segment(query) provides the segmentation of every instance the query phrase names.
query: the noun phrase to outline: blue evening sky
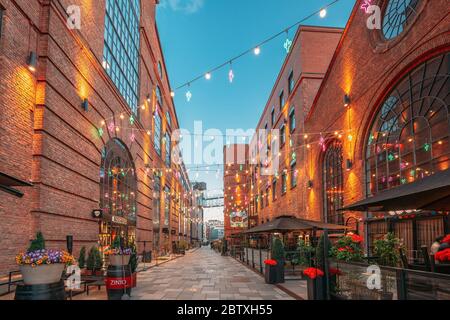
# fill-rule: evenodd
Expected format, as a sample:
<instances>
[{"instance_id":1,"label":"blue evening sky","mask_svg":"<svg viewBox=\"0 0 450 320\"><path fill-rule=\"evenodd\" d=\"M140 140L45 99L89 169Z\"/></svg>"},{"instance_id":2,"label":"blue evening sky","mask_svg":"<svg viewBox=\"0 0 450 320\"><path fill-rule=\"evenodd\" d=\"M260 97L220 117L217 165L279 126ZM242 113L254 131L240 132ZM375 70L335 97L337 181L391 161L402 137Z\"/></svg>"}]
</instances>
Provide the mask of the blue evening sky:
<instances>
[{"instance_id":1,"label":"blue evening sky","mask_svg":"<svg viewBox=\"0 0 450 320\"><path fill-rule=\"evenodd\" d=\"M331 0L162 0L157 10L157 22L171 86L175 88L202 74L291 25L333 1ZM192 100L187 103L185 95L187 88L178 90L174 99L181 127L193 131L194 121L203 121L203 131L214 127L225 133L226 129L250 129L256 126L286 55L283 45L286 38L285 34L263 46L259 56L247 55L233 63L234 80L231 85L228 80L228 67L213 73L211 80L201 79L191 84L189 89L192 93ZM302 24L309 25L344 27L356 0L341 0L327 10L327 15L323 20L317 15ZM215 172L208 173L201 171L197 179L196 171L190 171L191 181L206 181L210 190L223 190L222 172L217 180ZM210 217L222 217L222 209L210 213ZM296 30L292 29L288 35L292 39Z\"/></svg>"}]
</instances>

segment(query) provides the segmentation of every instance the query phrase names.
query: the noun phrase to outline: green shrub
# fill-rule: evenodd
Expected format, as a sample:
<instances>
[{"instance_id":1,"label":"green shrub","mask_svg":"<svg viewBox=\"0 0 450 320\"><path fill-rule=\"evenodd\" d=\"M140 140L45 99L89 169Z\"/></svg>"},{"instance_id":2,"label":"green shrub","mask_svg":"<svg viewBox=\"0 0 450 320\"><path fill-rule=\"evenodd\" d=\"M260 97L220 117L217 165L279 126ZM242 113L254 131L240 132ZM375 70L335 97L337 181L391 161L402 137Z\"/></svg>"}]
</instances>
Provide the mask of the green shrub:
<instances>
[{"instance_id":1,"label":"green shrub","mask_svg":"<svg viewBox=\"0 0 450 320\"><path fill-rule=\"evenodd\" d=\"M97 247L95 246L93 246L90 250L88 256L86 264L88 270L94 271L102 269L101 268L103 263L102 260L100 253Z\"/></svg>"},{"instance_id":2,"label":"green shrub","mask_svg":"<svg viewBox=\"0 0 450 320\"><path fill-rule=\"evenodd\" d=\"M316 268L323 270L326 268L324 267L325 261L325 238L324 234L322 234L319 240L318 244L316 248ZM330 241L329 238L326 238L326 246L328 249L328 257L331 257L332 245Z\"/></svg>"},{"instance_id":3,"label":"green shrub","mask_svg":"<svg viewBox=\"0 0 450 320\"><path fill-rule=\"evenodd\" d=\"M363 253L362 251L361 244L362 238L357 235L347 235L340 238L332 248L332 255L338 260L347 262L356 261L361 261L363 257Z\"/></svg>"},{"instance_id":4,"label":"green shrub","mask_svg":"<svg viewBox=\"0 0 450 320\"><path fill-rule=\"evenodd\" d=\"M129 247L131 250L130 263L129 261L130 268L132 273L135 273L137 269L138 264L138 260L137 249L136 245L134 241L132 241L129 243Z\"/></svg>"},{"instance_id":5,"label":"green shrub","mask_svg":"<svg viewBox=\"0 0 450 320\"><path fill-rule=\"evenodd\" d=\"M378 258L378 264L385 266L396 267L400 260L399 247L400 249L400 240L392 233L387 233L384 238L380 240L376 240L374 243L374 253Z\"/></svg>"},{"instance_id":6,"label":"green shrub","mask_svg":"<svg viewBox=\"0 0 450 320\"><path fill-rule=\"evenodd\" d=\"M298 243L297 244L297 252L296 257L292 260L293 264L297 265L306 266L310 266L311 264L311 257L312 253L314 250L311 246L306 244L306 243L303 239L299 239Z\"/></svg>"},{"instance_id":7,"label":"green shrub","mask_svg":"<svg viewBox=\"0 0 450 320\"><path fill-rule=\"evenodd\" d=\"M41 250L45 249L45 240L42 233L39 231L38 233L37 231L36 237L35 239L31 241L30 247L28 248L28 252L36 251L37 250Z\"/></svg>"},{"instance_id":8,"label":"green shrub","mask_svg":"<svg viewBox=\"0 0 450 320\"><path fill-rule=\"evenodd\" d=\"M83 246L80 251L79 258L78 257L78 262L79 268L84 269L86 265L86 248Z\"/></svg>"},{"instance_id":9,"label":"green shrub","mask_svg":"<svg viewBox=\"0 0 450 320\"><path fill-rule=\"evenodd\" d=\"M279 261L284 261L285 257L285 252L283 244L281 240L282 239L276 238L273 240L271 254L272 259Z\"/></svg>"}]
</instances>

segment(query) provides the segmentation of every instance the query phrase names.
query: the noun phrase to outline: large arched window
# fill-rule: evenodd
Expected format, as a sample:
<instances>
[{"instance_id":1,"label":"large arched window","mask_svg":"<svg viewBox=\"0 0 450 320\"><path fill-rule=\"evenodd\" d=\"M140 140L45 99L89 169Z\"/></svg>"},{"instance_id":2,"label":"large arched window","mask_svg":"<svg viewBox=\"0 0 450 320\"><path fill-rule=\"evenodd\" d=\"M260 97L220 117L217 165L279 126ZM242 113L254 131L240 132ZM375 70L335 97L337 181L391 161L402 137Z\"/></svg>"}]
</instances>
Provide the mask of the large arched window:
<instances>
[{"instance_id":1,"label":"large arched window","mask_svg":"<svg viewBox=\"0 0 450 320\"><path fill-rule=\"evenodd\" d=\"M367 143L366 162L366 170L367 192L369 196L390 188L409 183L442 170L450 168L450 150L449 143L450 127L449 104L450 100L449 67L450 54L446 53L434 58L422 64L406 75L396 86L382 104L372 126Z\"/></svg>"},{"instance_id":2,"label":"large arched window","mask_svg":"<svg viewBox=\"0 0 450 320\"><path fill-rule=\"evenodd\" d=\"M105 23L104 41L103 62L103 66L109 76L115 84L133 112L136 113L139 102L138 94L139 84L139 61L140 39L139 25L140 25L140 0L106 0Z\"/></svg>"},{"instance_id":3,"label":"large arched window","mask_svg":"<svg viewBox=\"0 0 450 320\"><path fill-rule=\"evenodd\" d=\"M388 0L387 4L384 11L383 24L382 29L384 38L388 40L395 38L402 33L409 24L413 21L417 14L416 9L420 0Z\"/></svg>"},{"instance_id":4,"label":"large arched window","mask_svg":"<svg viewBox=\"0 0 450 320\"><path fill-rule=\"evenodd\" d=\"M323 167L324 214L325 222L329 223L340 224L344 224L342 213L337 210L343 207L343 152L342 141L334 141L330 142L324 156Z\"/></svg>"},{"instance_id":5,"label":"large arched window","mask_svg":"<svg viewBox=\"0 0 450 320\"><path fill-rule=\"evenodd\" d=\"M119 139L111 139L105 146L102 151L102 157L100 173L100 180L101 192L100 203L101 207L106 214L117 217L122 217L130 221L136 221L136 192L137 184L135 168L127 147Z\"/></svg>"}]
</instances>

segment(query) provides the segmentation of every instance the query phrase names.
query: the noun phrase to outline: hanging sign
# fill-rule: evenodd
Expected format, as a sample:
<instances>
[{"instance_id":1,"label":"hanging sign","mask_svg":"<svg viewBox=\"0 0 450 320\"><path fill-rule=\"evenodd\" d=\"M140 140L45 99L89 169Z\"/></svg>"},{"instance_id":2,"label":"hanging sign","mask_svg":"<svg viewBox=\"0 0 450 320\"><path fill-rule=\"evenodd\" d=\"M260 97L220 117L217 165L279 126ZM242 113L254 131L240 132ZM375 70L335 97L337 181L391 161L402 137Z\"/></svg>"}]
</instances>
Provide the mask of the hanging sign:
<instances>
[{"instance_id":1,"label":"hanging sign","mask_svg":"<svg viewBox=\"0 0 450 320\"><path fill-rule=\"evenodd\" d=\"M119 224L125 225L129 224L128 223L127 219L119 216L112 216L112 222Z\"/></svg>"}]
</instances>

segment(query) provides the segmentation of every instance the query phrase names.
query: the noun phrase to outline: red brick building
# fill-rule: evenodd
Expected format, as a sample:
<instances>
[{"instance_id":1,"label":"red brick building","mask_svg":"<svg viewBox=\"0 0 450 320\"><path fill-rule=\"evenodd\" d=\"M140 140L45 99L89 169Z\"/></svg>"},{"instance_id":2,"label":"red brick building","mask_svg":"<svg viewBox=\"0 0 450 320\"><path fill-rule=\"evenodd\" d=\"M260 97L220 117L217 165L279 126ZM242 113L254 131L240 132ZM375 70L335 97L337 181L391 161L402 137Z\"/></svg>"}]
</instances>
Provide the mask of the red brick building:
<instances>
[{"instance_id":1,"label":"red brick building","mask_svg":"<svg viewBox=\"0 0 450 320\"><path fill-rule=\"evenodd\" d=\"M253 186L257 186L248 209L251 215L257 215L258 223L266 222L281 214L292 214L305 218L349 225L366 236L368 251L376 238L390 231L403 240L410 259L422 245L429 246L435 237L450 232L448 211L414 211L342 213L339 209L366 198L413 182L448 169L450 164L450 133L449 82L450 20L448 14L448 0L410 1L397 10L390 0L380 0L371 2L381 8L381 29L369 29L367 20L373 16L360 7L363 2L357 1L344 31L312 29L322 33L312 42L296 40L278 79L257 128L280 129L280 164L276 175L263 176L264 166L251 166ZM256 141L256 148L250 150L250 158L255 164L265 141ZM290 67L297 73L291 94L286 96ZM297 39L304 34L314 34L309 27L298 32ZM313 81L304 81L312 75L318 78ZM295 47L309 47L304 53ZM271 121L271 110L275 110L275 120ZM312 61L308 67L304 61ZM269 146L274 140L269 138Z\"/></svg>"},{"instance_id":2,"label":"red brick building","mask_svg":"<svg viewBox=\"0 0 450 320\"><path fill-rule=\"evenodd\" d=\"M247 209L250 201L249 165L248 158L249 146L246 144L231 144L224 147L224 230L225 238L228 238L232 235L243 231L249 227L249 218Z\"/></svg>"},{"instance_id":3,"label":"red brick building","mask_svg":"<svg viewBox=\"0 0 450 320\"><path fill-rule=\"evenodd\" d=\"M114 236L121 235L131 240L136 239L140 252L144 247L165 253L171 250L173 241L188 239L190 219L190 183L183 165L178 165L171 161L171 150L177 151L177 146L171 144L171 132L179 127L155 22L155 8L158 1L122 1L119 5L112 1L82 1L0 0L1 29L0 42L0 136L0 170L1 174L0 209L0 275L14 268L14 257L19 251L25 249L36 231L42 231L49 247L65 248L66 235L73 235L76 255L81 246L108 245ZM80 9L81 29L69 28L67 21L78 18L72 4ZM91 212L96 209L104 210L101 218L94 217ZM23 182L31 182L33 186L17 186Z\"/></svg>"},{"instance_id":4,"label":"red brick building","mask_svg":"<svg viewBox=\"0 0 450 320\"><path fill-rule=\"evenodd\" d=\"M304 167L307 151L304 147L304 123L305 115L309 110L321 84L342 33L342 29L321 27L301 26L296 33L290 52L282 67L262 115L258 123L256 134L253 138L249 153L249 162L252 163L249 179L250 187L250 202L248 208L250 215L251 226L267 222L280 215L294 215L305 218L317 218L308 209L308 204L303 186L307 185L308 177L305 173L307 168ZM278 159L278 163L272 163L271 156Z\"/></svg>"}]
</instances>

